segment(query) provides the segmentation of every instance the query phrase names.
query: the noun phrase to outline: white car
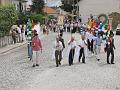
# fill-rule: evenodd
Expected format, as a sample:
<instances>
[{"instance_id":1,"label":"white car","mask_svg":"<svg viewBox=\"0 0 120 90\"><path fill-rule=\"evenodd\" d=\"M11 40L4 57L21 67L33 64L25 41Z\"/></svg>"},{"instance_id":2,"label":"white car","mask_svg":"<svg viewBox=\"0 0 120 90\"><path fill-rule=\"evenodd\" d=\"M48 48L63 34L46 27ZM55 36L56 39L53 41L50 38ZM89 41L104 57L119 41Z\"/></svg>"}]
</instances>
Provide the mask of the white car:
<instances>
[{"instance_id":1,"label":"white car","mask_svg":"<svg viewBox=\"0 0 120 90\"><path fill-rule=\"evenodd\" d=\"M116 30L116 35L120 35L120 24L118 24Z\"/></svg>"}]
</instances>

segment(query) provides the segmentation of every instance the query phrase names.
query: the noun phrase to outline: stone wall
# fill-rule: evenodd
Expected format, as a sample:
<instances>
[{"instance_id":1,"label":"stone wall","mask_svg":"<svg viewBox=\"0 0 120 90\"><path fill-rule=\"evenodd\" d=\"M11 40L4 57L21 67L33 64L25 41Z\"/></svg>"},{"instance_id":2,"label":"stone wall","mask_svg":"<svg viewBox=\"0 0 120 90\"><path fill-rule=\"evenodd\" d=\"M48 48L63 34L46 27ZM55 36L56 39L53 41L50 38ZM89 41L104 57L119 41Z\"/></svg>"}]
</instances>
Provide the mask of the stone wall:
<instances>
[{"instance_id":1,"label":"stone wall","mask_svg":"<svg viewBox=\"0 0 120 90\"><path fill-rule=\"evenodd\" d=\"M0 37L0 48L5 46L8 45L13 44L13 41L11 36L3 36L5 37Z\"/></svg>"}]
</instances>

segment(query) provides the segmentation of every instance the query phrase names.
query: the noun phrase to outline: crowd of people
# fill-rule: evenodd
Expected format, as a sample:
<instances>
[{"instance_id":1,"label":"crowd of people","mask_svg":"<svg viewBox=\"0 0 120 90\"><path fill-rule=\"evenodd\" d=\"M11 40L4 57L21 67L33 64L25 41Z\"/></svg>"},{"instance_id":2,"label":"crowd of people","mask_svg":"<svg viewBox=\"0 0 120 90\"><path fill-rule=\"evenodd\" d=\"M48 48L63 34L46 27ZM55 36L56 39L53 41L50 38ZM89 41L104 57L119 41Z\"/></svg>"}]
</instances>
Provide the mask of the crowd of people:
<instances>
[{"instance_id":1,"label":"crowd of people","mask_svg":"<svg viewBox=\"0 0 120 90\"><path fill-rule=\"evenodd\" d=\"M63 56L63 52L66 47L68 48L68 52L65 53L68 53L68 60L69 66L73 65L74 61L75 54L77 54L78 58L78 62L86 63L86 60L90 54L91 52L91 55L94 55L97 61L100 61L101 58L100 57L101 47L104 39L105 43L103 44L105 45L104 50L106 54L107 52L107 64L114 64L114 48L115 50L114 40L113 38L114 34L111 29L111 27L109 21L105 23L102 22L98 19L91 17L87 20L89 21L85 24L83 24L81 19L79 20L75 20L73 21L69 19L64 19L64 25L62 26L57 25L57 21L53 20L49 22L45 25L43 25L41 29L43 30L43 34L49 34L49 31L57 32L58 35L57 35L54 46L54 53L53 55L56 61L56 66L57 68L60 64L61 66L61 60L64 59ZM36 58L37 59L33 59L34 63L33 62L33 67L38 66L39 66L38 60L39 61L38 55L39 57L38 52L41 51L42 53L42 44L38 34L37 29L36 31L34 27L34 29L32 41L32 45L33 55L35 52ZM63 36L63 33L66 32L71 33L71 37L66 46L64 40ZM76 32L80 33L80 38L79 43L76 43L76 40L74 36L72 36L73 33L77 33ZM111 53L111 62L109 59Z\"/></svg>"},{"instance_id":2,"label":"crowd of people","mask_svg":"<svg viewBox=\"0 0 120 90\"><path fill-rule=\"evenodd\" d=\"M95 56L96 60L99 61L100 61L101 58L100 57L101 47L104 39L105 41L104 46L105 44L104 50L106 54L107 52L107 64L114 64L114 48L115 50L114 40L113 38L114 34L111 29L110 23L108 22L105 24L97 19L94 19L92 16L89 20L88 18L88 22L86 25L85 23L82 29L84 30L81 32L80 33L81 37L79 43L77 44L75 39L74 36L71 36L71 38L68 42L68 50L69 48L68 55L68 61L70 66L73 65L74 58L75 54L78 54L78 62L81 62L82 59L82 63L84 63L85 65L87 57L91 54L90 53ZM55 47L55 52L56 66L57 68L60 64L61 66L61 60L63 59L62 54L62 53L64 49L62 42L63 43L64 43L63 40L61 41L59 36L62 36L60 32L60 35L57 36L54 47ZM82 22L74 22L70 23L73 24L69 28L65 26L63 31L67 30L68 31L72 33L78 32L76 31L79 30L81 26L80 27L81 23ZM111 62L109 59L111 53ZM98 21L100 22L97 22Z\"/></svg>"},{"instance_id":3,"label":"crowd of people","mask_svg":"<svg viewBox=\"0 0 120 90\"><path fill-rule=\"evenodd\" d=\"M13 42L14 44L23 42L25 39L25 29L24 25L18 25L18 26L10 31L11 37L12 35Z\"/></svg>"}]
</instances>

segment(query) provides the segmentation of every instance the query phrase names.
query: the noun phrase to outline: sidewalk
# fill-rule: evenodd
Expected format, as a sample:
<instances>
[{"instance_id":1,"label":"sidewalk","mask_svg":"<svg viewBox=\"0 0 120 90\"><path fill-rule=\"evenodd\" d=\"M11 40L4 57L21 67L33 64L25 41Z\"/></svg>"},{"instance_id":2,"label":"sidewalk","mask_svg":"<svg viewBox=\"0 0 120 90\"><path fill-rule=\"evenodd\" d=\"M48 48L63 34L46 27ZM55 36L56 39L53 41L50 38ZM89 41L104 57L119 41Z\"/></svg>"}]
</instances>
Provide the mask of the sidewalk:
<instances>
[{"instance_id":1,"label":"sidewalk","mask_svg":"<svg viewBox=\"0 0 120 90\"><path fill-rule=\"evenodd\" d=\"M26 44L28 42L26 41L22 42L24 43L18 43L10 45L8 45L2 48L0 48L0 54L3 54L9 51L22 46Z\"/></svg>"},{"instance_id":2,"label":"sidewalk","mask_svg":"<svg viewBox=\"0 0 120 90\"><path fill-rule=\"evenodd\" d=\"M14 49L15 49L24 45L27 44L27 41L22 42L24 43L18 43L10 45L8 45L4 47L0 48L0 54L3 54ZM43 35L41 31L39 35L41 36L39 36L41 40L43 37Z\"/></svg>"}]
</instances>

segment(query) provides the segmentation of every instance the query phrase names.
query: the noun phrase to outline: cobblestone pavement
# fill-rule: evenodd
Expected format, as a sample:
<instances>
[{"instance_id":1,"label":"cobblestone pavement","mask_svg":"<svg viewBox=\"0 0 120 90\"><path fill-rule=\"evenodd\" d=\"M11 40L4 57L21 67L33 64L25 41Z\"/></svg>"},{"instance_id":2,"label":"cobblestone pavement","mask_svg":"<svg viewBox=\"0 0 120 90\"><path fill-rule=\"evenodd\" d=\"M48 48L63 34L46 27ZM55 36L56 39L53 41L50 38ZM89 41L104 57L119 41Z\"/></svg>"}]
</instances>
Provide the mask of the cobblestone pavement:
<instances>
[{"instance_id":1,"label":"cobblestone pavement","mask_svg":"<svg viewBox=\"0 0 120 90\"><path fill-rule=\"evenodd\" d=\"M65 58L67 50L66 48L64 51L64 58L62 61L62 66L61 66L57 68L55 66L55 61L51 60L54 40L55 40L56 34L52 33L47 36L46 36L42 39L43 45L43 53L39 56L40 62L40 67L32 68L32 62L29 61L27 57L27 50L26 45L23 46L8 52L2 55L0 55L0 90L120 90L120 64L119 58L120 54L120 50L119 45L120 47L120 41L119 43L120 36L115 36L115 43L116 47L115 54L115 65L107 65L106 62L106 55L103 51L103 49L102 48L101 57L101 61L99 62L95 60L95 57L91 56L88 59L86 64L83 64L79 63L75 58L74 63L74 65L70 67L69 65L68 67L68 61L66 57ZM71 35L67 33L64 34L65 42L67 42ZM76 40L78 40L80 36L77 34L73 35L75 36Z\"/></svg>"}]
</instances>

